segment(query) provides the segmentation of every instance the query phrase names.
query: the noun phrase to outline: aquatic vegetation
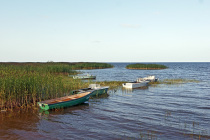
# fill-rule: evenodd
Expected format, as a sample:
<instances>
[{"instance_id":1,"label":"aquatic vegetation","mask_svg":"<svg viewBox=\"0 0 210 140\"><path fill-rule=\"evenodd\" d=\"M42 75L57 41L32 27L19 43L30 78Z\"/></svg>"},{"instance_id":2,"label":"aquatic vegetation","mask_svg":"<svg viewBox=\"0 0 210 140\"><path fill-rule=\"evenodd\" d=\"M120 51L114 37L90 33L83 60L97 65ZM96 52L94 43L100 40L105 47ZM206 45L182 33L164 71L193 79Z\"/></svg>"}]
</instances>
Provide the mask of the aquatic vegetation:
<instances>
[{"instance_id":1,"label":"aquatic vegetation","mask_svg":"<svg viewBox=\"0 0 210 140\"><path fill-rule=\"evenodd\" d=\"M71 65L71 66L73 70L82 69L100 69L109 68L113 68L113 65L106 63L88 63L90 62L86 63L88 62L84 63L80 62L82 63L76 63Z\"/></svg>"},{"instance_id":2,"label":"aquatic vegetation","mask_svg":"<svg viewBox=\"0 0 210 140\"><path fill-rule=\"evenodd\" d=\"M139 138L141 140L154 140L158 139L158 135L159 135L161 134L156 131L148 130L146 131L148 132L144 132L145 130L144 131L140 131Z\"/></svg>"},{"instance_id":3,"label":"aquatic vegetation","mask_svg":"<svg viewBox=\"0 0 210 140\"><path fill-rule=\"evenodd\" d=\"M32 104L35 105L37 100L42 100L50 98L54 98L60 96L61 96L67 91L64 87L64 85L59 77L56 77L49 73L42 74L37 72L30 72L26 73L25 71L20 71L17 73L13 73L13 71L7 71L7 72L3 74L1 72L0 77L1 77L0 82L0 96L1 108L5 107L7 108L20 107L27 106Z\"/></svg>"},{"instance_id":4,"label":"aquatic vegetation","mask_svg":"<svg viewBox=\"0 0 210 140\"><path fill-rule=\"evenodd\" d=\"M62 76L62 81L64 82L64 86L67 87L68 87L72 90L80 89L85 88L86 88L91 84L100 84L102 86L109 86L109 89L114 89L120 86L122 86L123 83L125 83L125 81L97 81L89 80L83 81L79 79L74 79L71 77Z\"/></svg>"},{"instance_id":5,"label":"aquatic vegetation","mask_svg":"<svg viewBox=\"0 0 210 140\"><path fill-rule=\"evenodd\" d=\"M126 81L101 81L103 82L88 80L90 81L75 80L71 77L67 76L70 72L71 74L76 73L73 69L81 68L103 68L102 63L59 63L49 62L47 63L0 63L0 109L4 111L6 109L12 109L15 107L20 107L24 108L32 105L35 106L38 101L55 98L63 96L70 95L72 90L80 89L83 88L87 88L89 85L94 83L99 84L102 86L110 86L110 90L114 90L121 86ZM166 79L158 82L151 83L152 85L163 84L179 84L191 82L199 82L195 80L179 79ZM105 68L111 65L104 64ZM73 68L72 65L76 66Z\"/></svg>"},{"instance_id":6,"label":"aquatic vegetation","mask_svg":"<svg viewBox=\"0 0 210 140\"><path fill-rule=\"evenodd\" d=\"M86 65L86 63L59 63L50 62L46 63L0 63L0 109L3 110L8 109L12 109L15 107L20 107L24 108L32 105L35 106L38 101L55 98L68 95L72 89L73 90L88 87L89 83L88 82L84 82L80 80L74 80L66 75L70 74L77 73L76 71L72 70L75 65L79 67L86 68L104 68L111 65L108 65L100 63L91 63Z\"/></svg>"},{"instance_id":7,"label":"aquatic vegetation","mask_svg":"<svg viewBox=\"0 0 210 140\"><path fill-rule=\"evenodd\" d=\"M120 86L122 86L123 83L125 83L125 81L104 81L100 82L97 82L97 84L100 84L102 86L108 86L111 88L109 89L114 89Z\"/></svg>"},{"instance_id":8,"label":"aquatic vegetation","mask_svg":"<svg viewBox=\"0 0 210 140\"><path fill-rule=\"evenodd\" d=\"M135 69L150 70L160 69L164 69L169 68L163 65L157 64L144 64L138 63L136 64L130 64L125 67L128 69Z\"/></svg>"},{"instance_id":9,"label":"aquatic vegetation","mask_svg":"<svg viewBox=\"0 0 210 140\"><path fill-rule=\"evenodd\" d=\"M0 69L5 69L3 70L12 69L16 70L33 71L45 72L56 73L63 73L74 74L77 72L73 70L86 69L95 69L112 68L113 66L113 65L106 63L98 63L80 62L76 63L62 62L56 62L38 63L39 62L34 63L30 62L24 63L16 63L12 62L8 63L2 63L4 62L0 63Z\"/></svg>"},{"instance_id":10,"label":"aquatic vegetation","mask_svg":"<svg viewBox=\"0 0 210 140\"><path fill-rule=\"evenodd\" d=\"M148 83L153 86L161 84L172 85L182 84L187 83L197 83L200 81L193 79L162 79L164 80L160 80L156 82L154 82Z\"/></svg>"},{"instance_id":11,"label":"aquatic vegetation","mask_svg":"<svg viewBox=\"0 0 210 140\"><path fill-rule=\"evenodd\" d=\"M180 84L193 82L194 83L198 83L199 81L198 80L188 79L165 79L162 81L160 81L160 83L167 84Z\"/></svg>"}]
</instances>

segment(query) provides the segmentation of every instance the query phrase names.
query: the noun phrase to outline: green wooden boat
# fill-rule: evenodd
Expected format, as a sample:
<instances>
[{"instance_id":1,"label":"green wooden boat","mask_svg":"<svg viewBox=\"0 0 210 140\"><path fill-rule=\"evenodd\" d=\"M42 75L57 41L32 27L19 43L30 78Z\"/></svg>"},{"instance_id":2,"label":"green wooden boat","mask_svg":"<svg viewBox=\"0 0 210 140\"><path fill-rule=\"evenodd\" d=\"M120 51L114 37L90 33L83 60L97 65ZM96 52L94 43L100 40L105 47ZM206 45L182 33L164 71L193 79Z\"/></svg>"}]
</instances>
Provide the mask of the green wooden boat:
<instances>
[{"instance_id":1,"label":"green wooden boat","mask_svg":"<svg viewBox=\"0 0 210 140\"><path fill-rule=\"evenodd\" d=\"M76 94L80 92L91 92L91 97L99 96L103 94L107 93L107 92L109 88L109 86L100 86L100 84L90 84L88 88L81 89L72 91L73 94Z\"/></svg>"},{"instance_id":2,"label":"green wooden boat","mask_svg":"<svg viewBox=\"0 0 210 140\"><path fill-rule=\"evenodd\" d=\"M78 105L85 102L89 100L91 94L92 93L88 91L86 92L82 91L84 92L80 92L77 94L63 97L49 100L41 101L43 102L38 102L39 107L44 110L54 109L58 108L62 108L72 106Z\"/></svg>"},{"instance_id":3,"label":"green wooden boat","mask_svg":"<svg viewBox=\"0 0 210 140\"><path fill-rule=\"evenodd\" d=\"M90 84L89 87L90 88L93 90L95 90L91 93L91 97L98 96L99 96L108 92L109 86L100 86L100 84Z\"/></svg>"}]
</instances>

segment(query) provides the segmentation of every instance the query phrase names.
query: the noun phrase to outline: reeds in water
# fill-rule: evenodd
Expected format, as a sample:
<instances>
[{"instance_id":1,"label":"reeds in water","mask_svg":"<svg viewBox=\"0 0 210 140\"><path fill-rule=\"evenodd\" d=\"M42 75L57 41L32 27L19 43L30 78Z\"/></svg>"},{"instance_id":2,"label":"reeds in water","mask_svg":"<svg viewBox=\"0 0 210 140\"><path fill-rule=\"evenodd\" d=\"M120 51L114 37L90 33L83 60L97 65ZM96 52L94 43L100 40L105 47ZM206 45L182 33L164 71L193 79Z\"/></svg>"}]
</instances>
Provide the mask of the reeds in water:
<instances>
[{"instance_id":1,"label":"reeds in water","mask_svg":"<svg viewBox=\"0 0 210 140\"><path fill-rule=\"evenodd\" d=\"M162 84L169 85L178 85L186 83L199 83L199 81L194 79L162 79L164 80L160 80L156 82L152 82L148 84L155 86L156 85Z\"/></svg>"},{"instance_id":2,"label":"reeds in water","mask_svg":"<svg viewBox=\"0 0 210 140\"><path fill-rule=\"evenodd\" d=\"M53 98L60 96L65 92L64 85L59 77L56 77L49 73L42 74L35 72L31 72L25 73L25 71L20 71L16 74L15 74L11 71L7 71L7 73L2 74L1 72L0 75L0 92L1 110L4 107L8 108L19 107L27 106L32 104L35 105L37 101Z\"/></svg>"},{"instance_id":3,"label":"reeds in water","mask_svg":"<svg viewBox=\"0 0 210 140\"><path fill-rule=\"evenodd\" d=\"M0 63L0 109L3 110L10 108L11 110L15 107L25 107L37 104L35 103L42 100L50 99L63 96L70 94L70 90L78 89L88 87L89 83L86 83L79 80L74 80L71 78L65 80L64 75L72 74L77 72L71 69L76 69L103 68L112 67L112 65L100 63L59 63L50 62L46 63Z\"/></svg>"},{"instance_id":4,"label":"reeds in water","mask_svg":"<svg viewBox=\"0 0 210 140\"><path fill-rule=\"evenodd\" d=\"M125 67L128 69L152 69L150 70L157 69L166 69L167 67L163 65L157 64L144 64L139 63L135 64L130 64Z\"/></svg>"},{"instance_id":5,"label":"reeds in water","mask_svg":"<svg viewBox=\"0 0 210 140\"><path fill-rule=\"evenodd\" d=\"M77 63L73 65L72 64L72 69L75 69L73 70L78 69L97 69L112 68L113 66L113 65L106 63L89 63L85 62L87 63Z\"/></svg>"},{"instance_id":6,"label":"reeds in water","mask_svg":"<svg viewBox=\"0 0 210 140\"><path fill-rule=\"evenodd\" d=\"M70 90L75 89L84 88L82 87L87 86L84 82L80 81L76 81L72 79L68 79L68 82L64 80L63 75L68 75L77 72L71 69L97 68L101 68L110 67L111 65L104 64L100 63L59 63L49 62L47 63L0 63L0 109L3 110L10 108L11 109L15 107L23 107L31 105L36 105L37 100L38 101L64 96L70 93Z\"/></svg>"},{"instance_id":7,"label":"reeds in water","mask_svg":"<svg viewBox=\"0 0 210 140\"><path fill-rule=\"evenodd\" d=\"M162 83L167 84L177 84L190 83L198 83L199 81L198 80L190 79L163 79L165 80L161 81Z\"/></svg>"}]
</instances>

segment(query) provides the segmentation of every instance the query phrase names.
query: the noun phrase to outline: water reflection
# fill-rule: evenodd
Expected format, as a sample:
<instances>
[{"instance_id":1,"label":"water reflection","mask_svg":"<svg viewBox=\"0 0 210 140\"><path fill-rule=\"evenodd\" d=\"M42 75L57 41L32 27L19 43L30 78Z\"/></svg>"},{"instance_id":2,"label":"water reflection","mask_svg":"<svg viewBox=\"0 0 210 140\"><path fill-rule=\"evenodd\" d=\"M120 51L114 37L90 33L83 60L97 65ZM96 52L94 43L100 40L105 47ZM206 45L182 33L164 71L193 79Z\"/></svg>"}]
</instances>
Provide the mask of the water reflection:
<instances>
[{"instance_id":1,"label":"water reflection","mask_svg":"<svg viewBox=\"0 0 210 140\"><path fill-rule=\"evenodd\" d=\"M48 110L44 110L40 109L39 111L39 115L42 119L43 116L45 118L51 115L59 115L70 114L74 115L74 111L75 112L79 110L85 110L89 108L89 103L85 103L75 106L73 106L65 108L59 109Z\"/></svg>"},{"instance_id":2,"label":"water reflection","mask_svg":"<svg viewBox=\"0 0 210 140\"><path fill-rule=\"evenodd\" d=\"M9 112L3 113L5 114L0 113L0 134L0 139L19 139L20 137L24 139L24 137L26 138L29 137L30 133L32 135L36 133L36 123L39 122L38 111L39 110L32 110L29 108L30 109L16 111L14 110L13 112ZM29 133L26 132L31 132ZM26 135L26 137L24 136Z\"/></svg>"}]
</instances>

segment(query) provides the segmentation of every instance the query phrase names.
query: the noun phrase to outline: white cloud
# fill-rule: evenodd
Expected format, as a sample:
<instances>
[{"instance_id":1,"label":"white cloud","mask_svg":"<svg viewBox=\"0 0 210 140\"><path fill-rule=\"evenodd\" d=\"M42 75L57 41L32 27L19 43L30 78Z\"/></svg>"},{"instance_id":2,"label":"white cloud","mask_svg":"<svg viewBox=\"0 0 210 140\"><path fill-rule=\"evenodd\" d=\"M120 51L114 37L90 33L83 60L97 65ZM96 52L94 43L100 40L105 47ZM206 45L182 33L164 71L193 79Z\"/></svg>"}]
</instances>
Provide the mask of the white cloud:
<instances>
[{"instance_id":1,"label":"white cloud","mask_svg":"<svg viewBox=\"0 0 210 140\"><path fill-rule=\"evenodd\" d=\"M141 26L138 24L121 24L122 27L127 28L139 28Z\"/></svg>"}]
</instances>

